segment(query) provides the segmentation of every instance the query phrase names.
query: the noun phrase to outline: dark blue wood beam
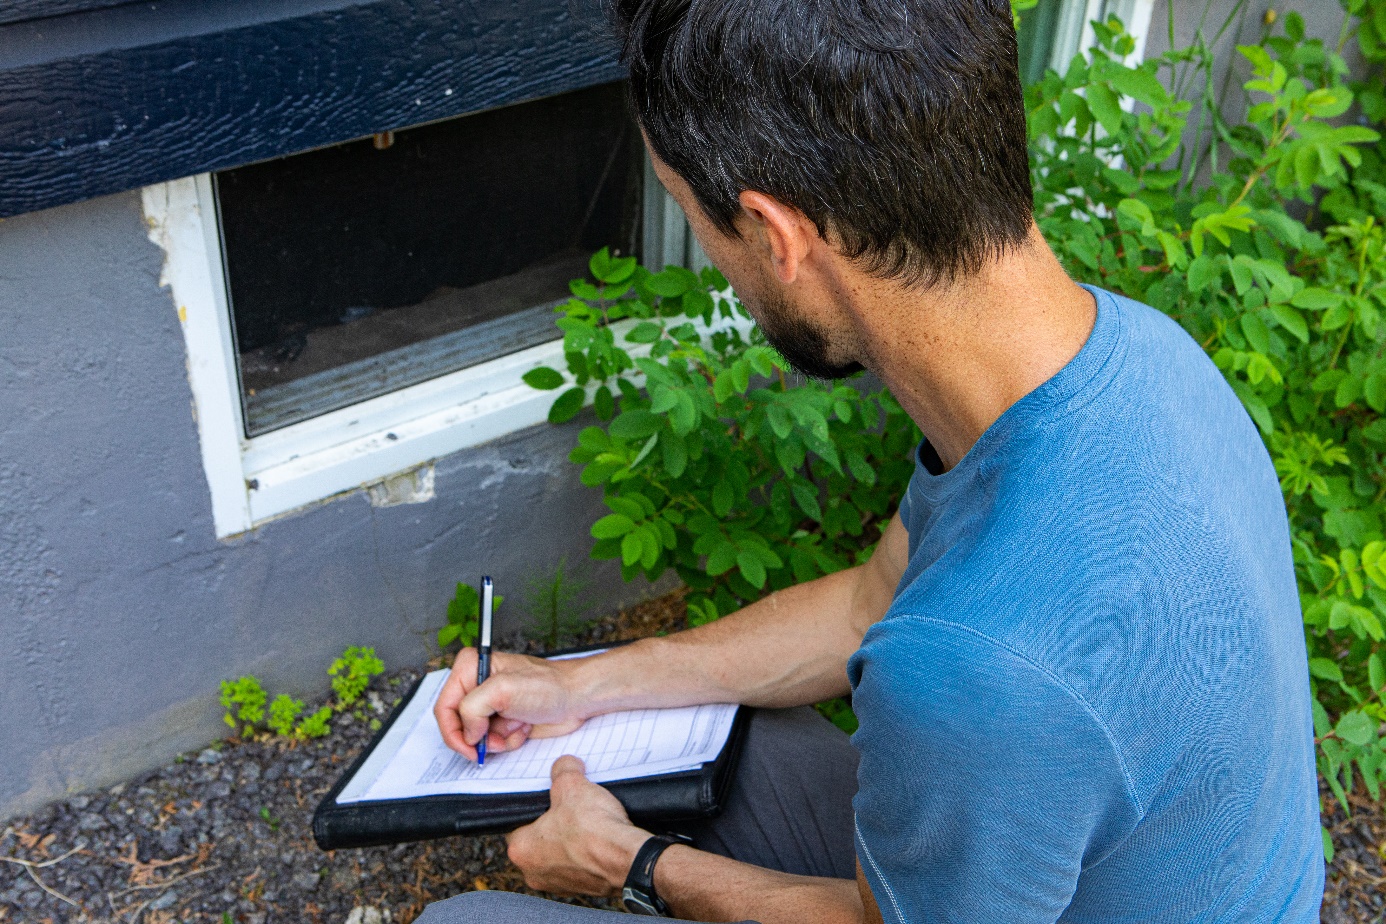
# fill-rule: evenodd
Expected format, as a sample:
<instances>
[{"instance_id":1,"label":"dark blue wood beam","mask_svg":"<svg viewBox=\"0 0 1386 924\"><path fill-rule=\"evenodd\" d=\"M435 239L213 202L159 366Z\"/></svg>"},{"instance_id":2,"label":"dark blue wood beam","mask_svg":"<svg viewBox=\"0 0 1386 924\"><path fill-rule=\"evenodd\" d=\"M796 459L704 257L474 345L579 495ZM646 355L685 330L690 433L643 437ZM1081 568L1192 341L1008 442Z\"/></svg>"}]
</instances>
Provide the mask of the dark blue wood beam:
<instances>
[{"instance_id":1,"label":"dark blue wood beam","mask_svg":"<svg viewBox=\"0 0 1386 924\"><path fill-rule=\"evenodd\" d=\"M231 167L616 79L623 75L593 0L165 0L102 7L103 0L19 0L33 10L82 10L0 26L0 218L192 174Z\"/></svg>"}]
</instances>

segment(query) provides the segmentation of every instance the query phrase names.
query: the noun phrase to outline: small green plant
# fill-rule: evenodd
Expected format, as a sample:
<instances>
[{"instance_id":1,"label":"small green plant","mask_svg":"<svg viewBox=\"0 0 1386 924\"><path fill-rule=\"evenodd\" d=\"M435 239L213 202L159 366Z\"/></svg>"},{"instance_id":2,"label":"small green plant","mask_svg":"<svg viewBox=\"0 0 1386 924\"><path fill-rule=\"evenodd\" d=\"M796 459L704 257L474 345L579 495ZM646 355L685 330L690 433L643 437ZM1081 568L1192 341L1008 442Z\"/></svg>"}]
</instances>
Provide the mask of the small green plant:
<instances>
[{"instance_id":1,"label":"small green plant","mask_svg":"<svg viewBox=\"0 0 1386 924\"><path fill-rule=\"evenodd\" d=\"M268 694L255 676L244 676L234 681L223 681L221 685L221 703L227 710L223 720L242 737L248 739L263 735L272 735L301 741L324 737L329 734L334 707L328 704L303 718L305 703L286 694L278 694L265 710ZM373 677L384 671L384 665L371 648L352 646L334 661L328 671L337 700L337 711L348 708L359 699Z\"/></svg>"},{"instance_id":2,"label":"small green plant","mask_svg":"<svg viewBox=\"0 0 1386 924\"><path fill-rule=\"evenodd\" d=\"M454 597L448 604L445 625L439 630L437 638L439 647L445 649L450 645L455 643L460 647L466 647L475 644L479 628L480 598L477 590L466 583L458 582ZM493 613L498 610L504 597L496 593L493 597Z\"/></svg>"},{"instance_id":3,"label":"small green plant","mask_svg":"<svg viewBox=\"0 0 1386 924\"><path fill-rule=\"evenodd\" d=\"M331 706L323 706L300 723L295 730L295 737L302 740L325 737L330 733L330 721L332 714Z\"/></svg>"},{"instance_id":4,"label":"small green plant","mask_svg":"<svg viewBox=\"0 0 1386 924\"><path fill-rule=\"evenodd\" d=\"M256 725L264 719L265 705L268 696L256 677L245 676L233 681L222 681L220 703L227 710L224 716L225 723L234 730L239 729L242 737L250 737L254 734Z\"/></svg>"},{"instance_id":5,"label":"small green plant","mask_svg":"<svg viewBox=\"0 0 1386 924\"><path fill-rule=\"evenodd\" d=\"M569 575L566 557L560 559L551 576L534 578L527 586L526 597L529 611L534 620L529 629L530 635L551 650L556 649L581 628L588 606L579 605L577 601L588 591L587 582Z\"/></svg>"},{"instance_id":6,"label":"small green plant","mask_svg":"<svg viewBox=\"0 0 1386 924\"><path fill-rule=\"evenodd\" d=\"M274 817L268 807L265 806L260 808L259 815L269 826L272 831L277 831L280 826L280 819Z\"/></svg>"},{"instance_id":7,"label":"small green plant","mask_svg":"<svg viewBox=\"0 0 1386 924\"><path fill-rule=\"evenodd\" d=\"M336 711L341 712L353 706L361 697L373 677L385 671L383 663L376 655L373 648L353 646L346 649L343 655L332 663L327 672L332 677L331 686L337 697Z\"/></svg>"},{"instance_id":8,"label":"small green plant","mask_svg":"<svg viewBox=\"0 0 1386 924\"><path fill-rule=\"evenodd\" d=\"M296 721L303 710L303 702L281 693L273 701L270 706L269 715L266 723L269 729L280 736L288 736L292 735Z\"/></svg>"}]
</instances>

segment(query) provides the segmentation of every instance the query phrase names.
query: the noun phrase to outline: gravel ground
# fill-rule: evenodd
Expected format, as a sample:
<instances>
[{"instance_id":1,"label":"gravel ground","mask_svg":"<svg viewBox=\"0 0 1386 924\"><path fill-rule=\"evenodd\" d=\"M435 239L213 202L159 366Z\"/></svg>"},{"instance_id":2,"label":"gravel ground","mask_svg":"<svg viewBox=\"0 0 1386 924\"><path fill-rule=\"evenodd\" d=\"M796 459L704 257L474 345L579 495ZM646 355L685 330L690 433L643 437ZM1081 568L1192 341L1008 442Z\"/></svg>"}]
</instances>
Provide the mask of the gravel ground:
<instances>
[{"instance_id":1,"label":"gravel ground","mask_svg":"<svg viewBox=\"0 0 1386 924\"><path fill-rule=\"evenodd\" d=\"M473 888L525 891L521 876L507 861L502 837L460 838L361 850L321 852L312 841L310 819L317 802L373 734L370 721L385 715L404 689L431 664L377 678L369 690L359 718L349 713L336 717L331 737L311 743L229 741L109 790L86 793L11 822L0 837L0 924L57 924L61 922L119 922L123 924L299 924L409 924L428 903ZM1357 797L1351 819L1325 794L1326 817L1336 844L1321 917L1325 924L1386 924L1382 887L1386 884L1386 826L1380 805ZM653 634L682 626L686 614L678 592L594 623L578 642L599 642Z\"/></svg>"}]
</instances>

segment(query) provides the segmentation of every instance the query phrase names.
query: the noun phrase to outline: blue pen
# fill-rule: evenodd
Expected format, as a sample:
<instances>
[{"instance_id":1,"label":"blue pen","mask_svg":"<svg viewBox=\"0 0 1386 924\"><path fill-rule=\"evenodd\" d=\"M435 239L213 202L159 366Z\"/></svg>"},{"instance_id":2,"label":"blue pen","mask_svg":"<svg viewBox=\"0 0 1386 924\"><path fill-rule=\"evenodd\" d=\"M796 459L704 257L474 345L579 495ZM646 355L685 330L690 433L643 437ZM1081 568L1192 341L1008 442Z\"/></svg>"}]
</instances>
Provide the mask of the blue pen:
<instances>
[{"instance_id":1,"label":"blue pen","mask_svg":"<svg viewBox=\"0 0 1386 924\"><path fill-rule=\"evenodd\" d=\"M478 645L478 672L477 679L478 687L489 678L492 642L493 602L493 584L490 576L483 576L481 586L481 603ZM488 733L483 734L477 745L477 766L484 766Z\"/></svg>"}]
</instances>

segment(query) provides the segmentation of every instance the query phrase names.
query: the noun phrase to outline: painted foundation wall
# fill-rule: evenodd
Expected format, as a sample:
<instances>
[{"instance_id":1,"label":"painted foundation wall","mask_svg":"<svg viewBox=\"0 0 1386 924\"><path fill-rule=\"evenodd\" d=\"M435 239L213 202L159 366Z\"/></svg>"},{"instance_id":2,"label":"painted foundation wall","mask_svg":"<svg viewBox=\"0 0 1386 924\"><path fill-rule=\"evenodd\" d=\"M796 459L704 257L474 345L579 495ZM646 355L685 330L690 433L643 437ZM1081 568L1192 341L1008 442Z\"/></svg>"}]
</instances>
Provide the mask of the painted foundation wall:
<instances>
[{"instance_id":1,"label":"painted foundation wall","mask_svg":"<svg viewBox=\"0 0 1386 924\"><path fill-rule=\"evenodd\" d=\"M0 820L70 793L115 783L225 735L218 698L220 680L254 672L271 691L318 697L327 693L326 667L349 644L371 645L393 667L425 661L456 581L489 572L514 602L525 579L548 574L562 556L590 577L595 612L650 594L648 585L624 585L615 569L590 565L588 527L602 512L598 491L582 487L566 455L582 424L535 428L437 461L435 500L375 509L363 491L332 500L221 543L215 538L186 371L184 341L169 293L158 285L163 253L147 240L137 191L0 221L0 735ZM509 603L500 610L499 631L518 631L521 607Z\"/></svg>"}]
</instances>

